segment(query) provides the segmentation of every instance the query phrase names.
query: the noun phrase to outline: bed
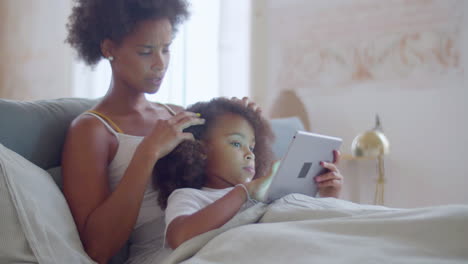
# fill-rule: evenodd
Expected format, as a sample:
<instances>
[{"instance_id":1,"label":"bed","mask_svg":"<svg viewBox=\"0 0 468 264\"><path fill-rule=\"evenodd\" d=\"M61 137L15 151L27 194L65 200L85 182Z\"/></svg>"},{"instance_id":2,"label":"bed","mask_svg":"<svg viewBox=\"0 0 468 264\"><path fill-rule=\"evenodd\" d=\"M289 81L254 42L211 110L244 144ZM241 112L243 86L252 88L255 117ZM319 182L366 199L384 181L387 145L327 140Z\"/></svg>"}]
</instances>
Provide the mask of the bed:
<instances>
[{"instance_id":1,"label":"bed","mask_svg":"<svg viewBox=\"0 0 468 264\"><path fill-rule=\"evenodd\" d=\"M329 198L313 198L296 194L292 194L270 204L257 203L240 213L223 227L201 235L187 241L174 251L167 251L166 263L338 263L468 263L468 205L456 205L411 209L400 209L357 204L342 200ZM63 99L24 102L0 99L0 263L45 263L49 264L78 263L94 263L84 252L66 202L61 192L60 155L63 142L68 125L73 118L94 105L97 101L86 99L67 98ZM287 150L288 140L302 125L298 118L272 119L273 129L279 140L274 144L274 151L278 157ZM111 260L112 264L125 263L127 246Z\"/></svg>"}]
</instances>

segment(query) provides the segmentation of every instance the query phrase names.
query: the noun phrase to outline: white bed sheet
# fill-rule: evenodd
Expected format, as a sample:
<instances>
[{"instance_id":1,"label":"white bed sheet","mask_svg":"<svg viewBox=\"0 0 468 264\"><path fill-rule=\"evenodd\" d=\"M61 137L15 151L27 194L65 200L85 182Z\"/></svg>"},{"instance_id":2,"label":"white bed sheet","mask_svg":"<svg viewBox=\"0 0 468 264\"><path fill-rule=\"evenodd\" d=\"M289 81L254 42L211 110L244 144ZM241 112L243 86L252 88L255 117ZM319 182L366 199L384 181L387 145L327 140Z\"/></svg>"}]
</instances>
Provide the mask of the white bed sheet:
<instances>
[{"instance_id":1,"label":"white bed sheet","mask_svg":"<svg viewBox=\"0 0 468 264\"><path fill-rule=\"evenodd\" d=\"M173 252L164 263L195 263L199 264L216 263L325 263L329 264L344 263L468 263L468 205L455 205L410 209L394 209L380 206L362 205L331 198L314 198L297 194L291 194L270 205L258 204L239 214L223 227L196 237L184 243Z\"/></svg>"}]
</instances>

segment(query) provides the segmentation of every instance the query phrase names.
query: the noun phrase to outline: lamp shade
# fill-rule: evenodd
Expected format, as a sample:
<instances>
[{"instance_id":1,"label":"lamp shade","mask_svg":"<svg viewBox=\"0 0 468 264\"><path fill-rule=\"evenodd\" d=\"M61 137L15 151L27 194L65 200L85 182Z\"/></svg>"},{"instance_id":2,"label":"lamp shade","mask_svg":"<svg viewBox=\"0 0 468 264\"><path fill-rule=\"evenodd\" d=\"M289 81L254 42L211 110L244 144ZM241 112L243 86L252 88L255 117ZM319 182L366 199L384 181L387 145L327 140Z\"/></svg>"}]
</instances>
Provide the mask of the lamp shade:
<instances>
[{"instance_id":1,"label":"lamp shade","mask_svg":"<svg viewBox=\"0 0 468 264\"><path fill-rule=\"evenodd\" d=\"M389 154L389 142L387 138L384 134L381 128L380 121L378 116L376 116L376 127L373 129L362 133L355 137L353 141L351 146L353 155L359 157L377 157L383 155Z\"/></svg>"}]
</instances>

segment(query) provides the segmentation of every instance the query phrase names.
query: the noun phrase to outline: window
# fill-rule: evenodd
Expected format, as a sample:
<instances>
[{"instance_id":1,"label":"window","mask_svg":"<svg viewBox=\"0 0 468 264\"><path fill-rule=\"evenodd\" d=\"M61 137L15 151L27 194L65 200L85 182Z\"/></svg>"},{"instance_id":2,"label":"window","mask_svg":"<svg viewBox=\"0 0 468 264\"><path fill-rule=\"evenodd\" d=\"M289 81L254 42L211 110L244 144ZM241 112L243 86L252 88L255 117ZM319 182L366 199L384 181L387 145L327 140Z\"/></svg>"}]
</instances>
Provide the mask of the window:
<instances>
[{"instance_id":1,"label":"window","mask_svg":"<svg viewBox=\"0 0 468 264\"><path fill-rule=\"evenodd\" d=\"M156 101L168 102L184 106L200 101L208 100L212 98L220 95L219 84L219 50L218 46L219 40L219 18L220 1L191 0L191 17L187 22L181 26L172 47L171 54L171 60L168 72L160 90L156 94L148 95L148 99Z\"/></svg>"},{"instance_id":2,"label":"window","mask_svg":"<svg viewBox=\"0 0 468 264\"><path fill-rule=\"evenodd\" d=\"M250 15L249 0L191 0L191 17L186 23L180 26L171 48L171 62L160 90L156 94L146 95L149 100L186 106L199 101L204 101L219 96L235 96L240 97L248 95L249 51L249 19ZM73 89L75 97L82 97L95 98L104 96L109 86L111 78L111 69L107 60L103 60L92 70L81 62L75 62L74 67Z\"/></svg>"}]
</instances>

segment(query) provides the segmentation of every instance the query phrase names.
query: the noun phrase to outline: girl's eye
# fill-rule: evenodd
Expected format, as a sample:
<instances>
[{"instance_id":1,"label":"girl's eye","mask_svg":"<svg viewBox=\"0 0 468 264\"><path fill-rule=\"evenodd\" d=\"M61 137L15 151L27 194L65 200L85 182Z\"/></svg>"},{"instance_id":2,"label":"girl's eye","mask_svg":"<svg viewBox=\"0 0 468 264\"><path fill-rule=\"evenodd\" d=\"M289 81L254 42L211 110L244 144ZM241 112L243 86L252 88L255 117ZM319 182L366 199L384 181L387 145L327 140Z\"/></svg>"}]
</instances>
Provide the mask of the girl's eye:
<instances>
[{"instance_id":1,"label":"girl's eye","mask_svg":"<svg viewBox=\"0 0 468 264\"><path fill-rule=\"evenodd\" d=\"M165 48L161 51L165 54L170 53L170 49L169 48Z\"/></svg>"},{"instance_id":2,"label":"girl's eye","mask_svg":"<svg viewBox=\"0 0 468 264\"><path fill-rule=\"evenodd\" d=\"M238 148L242 146L241 145L240 142L232 142L229 144L233 145L233 146Z\"/></svg>"},{"instance_id":3,"label":"girl's eye","mask_svg":"<svg viewBox=\"0 0 468 264\"><path fill-rule=\"evenodd\" d=\"M254 147L249 147L250 151L253 152L254 151Z\"/></svg>"}]
</instances>

